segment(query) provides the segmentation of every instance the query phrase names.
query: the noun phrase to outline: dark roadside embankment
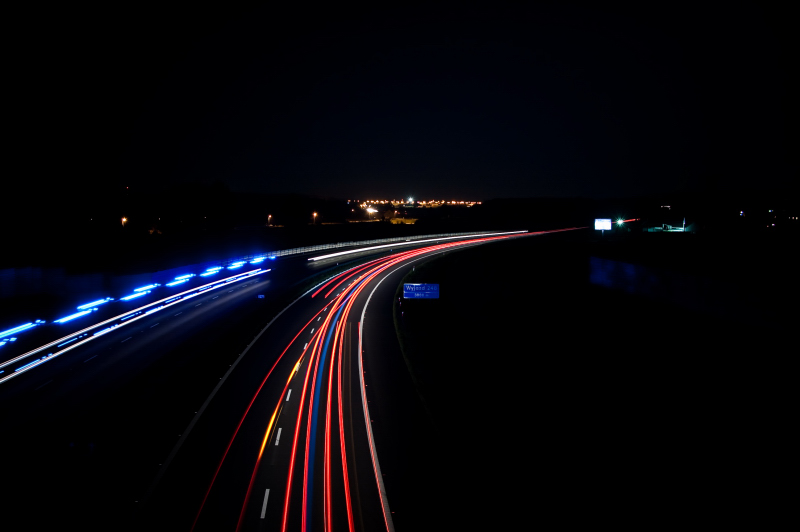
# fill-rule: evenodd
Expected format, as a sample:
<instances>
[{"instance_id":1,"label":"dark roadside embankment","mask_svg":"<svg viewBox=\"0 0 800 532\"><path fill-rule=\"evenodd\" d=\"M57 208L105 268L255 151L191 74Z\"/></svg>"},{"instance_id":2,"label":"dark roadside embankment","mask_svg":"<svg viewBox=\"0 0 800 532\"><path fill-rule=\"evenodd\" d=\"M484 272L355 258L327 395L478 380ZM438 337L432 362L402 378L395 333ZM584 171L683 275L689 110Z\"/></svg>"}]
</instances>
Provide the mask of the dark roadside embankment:
<instances>
[{"instance_id":1,"label":"dark roadside embankment","mask_svg":"<svg viewBox=\"0 0 800 532\"><path fill-rule=\"evenodd\" d=\"M419 482L437 482L442 486L440 510L451 528L514 530L520 522L557 520L565 525L610 522L630 526L668 522L762 519L767 505L781 505L787 496L773 487L785 458L787 437L785 377L798 312L787 301L796 301L799 286L785 265L792 248L781 241L710 238L695 234L631 235L602 239L595 233L579 232L526 238L447 253L418 267L403 281L440 283L440 300L395 300L397 333L419 392L438 430L434 451L442 468Z\"/></svg>"}]
</instances>

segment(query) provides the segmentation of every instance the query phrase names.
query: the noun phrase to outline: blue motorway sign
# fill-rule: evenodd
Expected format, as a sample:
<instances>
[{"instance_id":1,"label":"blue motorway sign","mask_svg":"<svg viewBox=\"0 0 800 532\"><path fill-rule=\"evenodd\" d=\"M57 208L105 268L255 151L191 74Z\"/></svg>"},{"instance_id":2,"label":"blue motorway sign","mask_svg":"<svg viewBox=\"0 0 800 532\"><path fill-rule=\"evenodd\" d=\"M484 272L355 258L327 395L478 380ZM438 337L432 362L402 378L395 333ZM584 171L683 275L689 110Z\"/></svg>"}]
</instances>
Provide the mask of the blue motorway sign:
<instances>
[{"instance_id":1,"label":"blue motorway sign","mask_svg":"<svg viewBox=\"0 0 800 532\"><path fill-rule=\"evenodd\" d=\"M420 298L435 299L439 299L439 284L408 283L404 283L404 290L403 294L405 299L413 299Z\"/></svg>"}]
</instances>

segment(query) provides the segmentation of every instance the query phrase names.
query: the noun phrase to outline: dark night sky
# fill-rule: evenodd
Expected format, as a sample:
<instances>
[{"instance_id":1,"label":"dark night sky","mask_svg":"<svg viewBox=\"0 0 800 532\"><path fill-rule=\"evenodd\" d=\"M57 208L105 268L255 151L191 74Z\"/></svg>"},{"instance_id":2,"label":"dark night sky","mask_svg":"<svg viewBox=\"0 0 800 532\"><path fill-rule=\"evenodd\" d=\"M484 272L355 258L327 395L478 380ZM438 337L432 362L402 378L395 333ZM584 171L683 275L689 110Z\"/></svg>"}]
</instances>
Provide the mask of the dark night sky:
<instances>
[{"instance_id":1,"label":"dark night sky","mask_svg":"<svg viewBox=\"0 0 800 532\"><path fill-rule=\"evenodd\" d=\"M18 35L7 68L14 137L7 147L25 198L35 198L45 188L59 197L92 196L92 191L129 185L156 195L165 186L222 180L235 190L280 193L292 192L342 198L393 197L488 199L499 197L564 196L606 197L695 190L711 185L726 189L783 187L796 178L797 166L789 140L790 69L797 61L790 49L788 13L765 10L753 2L700 8L669 3L637 10L558 3L559 7L462 7L455 4L361 8L298 6L294 11L276 10L273 4L258 8L159 7L23 9L14 17Z\"/></svg>"}]
</instances>

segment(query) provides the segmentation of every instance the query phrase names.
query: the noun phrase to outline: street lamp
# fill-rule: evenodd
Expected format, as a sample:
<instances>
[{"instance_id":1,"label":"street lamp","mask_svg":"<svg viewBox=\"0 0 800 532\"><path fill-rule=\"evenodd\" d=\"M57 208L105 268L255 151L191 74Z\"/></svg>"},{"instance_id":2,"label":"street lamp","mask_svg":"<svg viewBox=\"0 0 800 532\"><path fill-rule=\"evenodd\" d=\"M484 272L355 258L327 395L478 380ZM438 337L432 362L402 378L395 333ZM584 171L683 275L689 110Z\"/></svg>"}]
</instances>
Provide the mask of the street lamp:
<instances>
[{"instance_id":1,"label":"street lamp","mask_svg":"<svg viewBox=\"0 0 800 532\"><path fill-rule=\"evenodd\" d=\"M271 219L272 215L270 213L268 216L268 226L271 226Z\"/></svg>"},{"instance_id":2,"label":"street lamp","mask_svg":"<svg viewBox=\"0 0 800 532\"><path fill-rule=\"evenodd\" d=\"M313 220L314 225L316 224L316 220L317 214L315 211L313 214Z\"/></svg>"},{"instance_id":3,"label":"street lamp","mask_svg":"<svg viewBox=\"0 0 800 532\"><path fill-rule=\"evenodd\" d=\"M122 217L121 221L122 223L123 228L127 222L128 221L126 217Z\"/></svg>"}]
</instances>

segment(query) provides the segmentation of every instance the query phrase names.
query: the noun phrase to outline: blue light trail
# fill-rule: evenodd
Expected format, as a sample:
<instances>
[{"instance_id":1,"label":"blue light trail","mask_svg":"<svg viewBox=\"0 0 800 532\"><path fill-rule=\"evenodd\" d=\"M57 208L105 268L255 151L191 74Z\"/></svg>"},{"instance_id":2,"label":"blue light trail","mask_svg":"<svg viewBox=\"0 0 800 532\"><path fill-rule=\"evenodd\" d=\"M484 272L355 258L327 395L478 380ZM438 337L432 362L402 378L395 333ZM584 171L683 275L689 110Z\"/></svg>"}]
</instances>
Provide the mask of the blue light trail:
<instances>
[{"instance_id":1,"label":"blue light trail","mask_svg":"<svg viewBox=\"0 0 800 532\"><path fill-rule=\"evenodd\" d=\"M148 291L146 292L141 292L134 294L121 298L119 299L122 301L126 301L140 297L145 295L150 292Z\"/></svg>"},{"instance_id":2,"label":"blue light trail","mask_svg":"<svg viewBox=\"0 0 800 532\"><path fill-rule=\"evenodd\" d=\"M9 374L0 377L0 384L42 363L57 357L98 337L130 323L143 316L145 309L151 308L147 314L181 303L193 297L203 294L206 290L218 288L225 286L229 283L267 273L272 270L259 268L254 270L234 275L228 278L224 279L171 296L160 301L156 301L88 327L82 330L0 363L0 373L4 372L4 368L34 355L57 345L61 349L28 363ZM2 332L0 338L46 323L45 319L32 322ZM134 293L120 300L129 300L146 295L150 291ZM111 325L90 335L91 330L102 326ZM4 339L0 342L1 346L17 338ZM218 273L217 269L212 273ZM114 321L118 322L112 325Z\"/></svg>"},{"instance_id":3,"label":"blue light trail","mask_svg":"<svg viewBox=\"0 0 800 532\"><path fill-rule=\"evenodd\" d=\"M77 310L84 310L101 305L109 301L113 300L114 299L110 297L108 298L102 299L85 304L77 307Z\"/></svg>"},{"instance_id":4,"label":"blue light trail","mask_svg":"<svg viewBox=\"0 0 800 532\"><path fill-rule=\"evenodd\" d=\"M92 334L94 335L92 336L99 336L105 334L109 332L117 327L117 325L114 325L112 326L102 330Z\"/></svg>"},{"instance_id":5,"label":"blue light trail","mask_svg":"<svg viewBox=\"0 0 800 532\"><path fill-rule=\"evenodd\" d=\"M76 313L57 320L54 320L54 323L65 323L77 318L91 313L92 312L91 308L90 310L85 310L81 312Z\"/></svg>"},{"instance_id":6,"label":"blue light trail","mask_svg":"<svg viewBox=\"0 0 800 532\"><path fill-rule=\"evenodd\" d=\"M170 287L184 283L188 281L188 279L184 279L180 280L177 280L166 284L166 286Z\"/></svg>"},{"instance_id":7,"label":"blue light trail","mask_svg":"<svg viewBox=\"0 0 800 532\"><path fill-rule=\"evenodd\" d=\"M3 337L9 336L18 332L21 332L36 326L36 323L29 322L29 323L7 330L0 333L0 338L5 338Z\"/></svg>"},{"instance_id":8,"label":"blue light trail","mask_svg":"<svg viewBox=\"0 0 800 532\"><path fill-rule=\"evenodd\" d=\"M160 286L158 283L154 283L152 284L134 289L134 292L139 292L151 289Z\"/></svg>"}]
</instances>

